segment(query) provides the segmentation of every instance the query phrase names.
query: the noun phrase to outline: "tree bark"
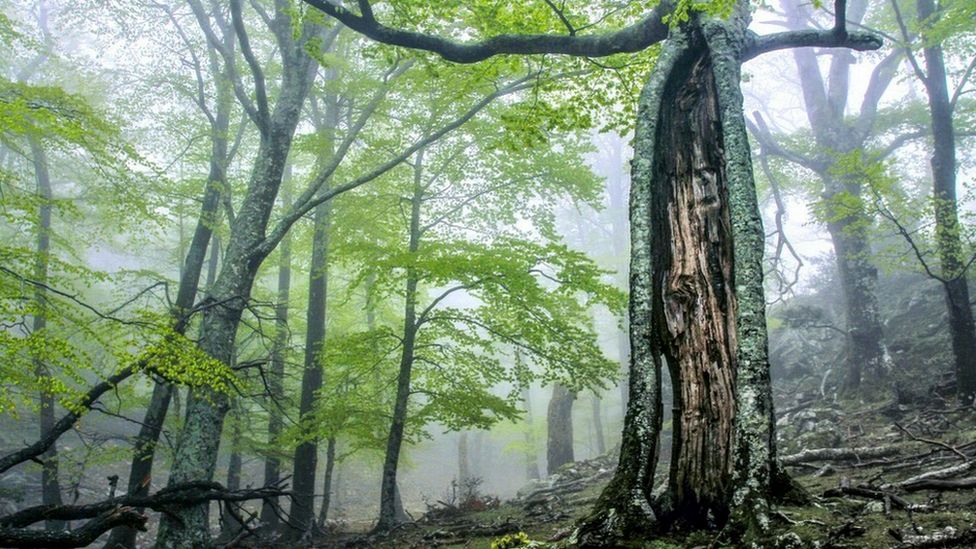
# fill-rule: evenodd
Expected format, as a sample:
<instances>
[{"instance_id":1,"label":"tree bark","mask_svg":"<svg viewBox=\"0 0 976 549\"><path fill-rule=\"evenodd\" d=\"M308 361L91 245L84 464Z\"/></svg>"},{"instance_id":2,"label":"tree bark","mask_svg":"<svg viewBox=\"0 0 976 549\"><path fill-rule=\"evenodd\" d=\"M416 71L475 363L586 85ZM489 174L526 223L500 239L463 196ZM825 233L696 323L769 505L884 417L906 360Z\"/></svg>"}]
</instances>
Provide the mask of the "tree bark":
<instances>
[{"instance_id":1,"label":"tree bark","mask_svg":"<svg viewBox=\"0 0 976 549\"><path fill-rule=\"evenodd\" d=\"M591 399L592 411L592 418L595 440L596 455L602 455L606 453L606 447L603 424L602 413L602 400L597 394L593 394Z\"/></svg>"},{"instance_id":2,"label":"tree bark","mask_svg":"<svg viewBox=\"0 0 976 549\"><path fill-rule=\"evenodd\" d=\"M955 137L953 123L953 106L950 99L943 53L941 44L932 44L923 49L927 74L924 82L929 102L934 149L931 161L933 176L933 198L935 202L936 238L942 269L957 382L957 394L963 403L972 403L976 397L976 333L966 275L967 267L960 235L956 186ZM917 0L918 21L930 21L936 11L933 0Z\"/></svg>"},{"instance_id":3,"label":"tree bark","mask_svg":"<svg viewBox=\"0 0 976 549\"><path fill-rule=\"evenodd\" d=\"M396 512L396 504L399 499L396 479L399 459L405 428L417 329L416 307L417 301L418 276L414 268L408 266L406 270L403 335L401 358L397 380L397 387L391 424L382 473L380 511L378 522L375 528L377 532L388 531L401 521ZM411 211L408 250L410 254L416 254L419 249L421 236L420 222L421 208L424 192L422 181L424 150L422 149L416 154L414 166L414 185L411 200Z\"/></svg>"},{"instance_id":4,"label":"tree bark","mask_svg":"<svg viewBox=\"0 0 976 549\"><path fill-rule=\"evenodd\" d=\"M547 474L552 475L560 466L574 461L572 410L576 395L564 386L556 383L553 388L547 412Z\"/></svg>"},{"instance_id":5,"label":"tree bark","mask_svg":"<svg viewBox=\"0 0 976 549\"><path fill-rule=\"evenodd\" d=\"M740 2L730 20L694 19L668 40L640 98L631 194L631 370L630 397L618 471L577 533L580 544L605 545L650 535L656 527L678 521L694 527L724 521L732 509L747 522L765 524L775 454L762 281L763 231L755 192L739 87L741 58L747 43L748 6ZM674 439L667 497L658 503L651 498L661 420L659 356L665 356L673 381L676 405Z\"/></svg>"},{"instance_id":6,"label":"tree bark","mask_svg":"<svg viewBox=\"0 0 976 549\"><path fill-rule=\"evenodd\" d=\"M295 449L293 475L293 495L289 521L297 536L302 536L315 526L314 505L315 501L318 446L315 421L316 399L324 381L321 354L324 348L326 335L329 250L331 200L316 207L314 216L311 266L310 266L304 364L300 399L299 420L303 439ZM324 118L317 129L325 134L326 145L320 156L320 162L328 162L332 157L338 117L337 97L330 93L327 98ZM325 81L334 80L334 72L329 70ZM322 192L329 191L326 183Z\"/></svg>"},{"instance_id":7,"label":"tree bark","mask_svg":"<svg viewBox=\"0 0 976 549\"><path fill-rule=\"evenodd\" d=\"M235 403L232 418L233 425L230 443L231 450L228 462L226 489L232 491L236 491L240 488L242 472L242 456L241 445L242 439L241 424L241 412L239 403ZM221 530L220 539L226 541L234 540L243 526L225 507L221 516Z\"/></svg>"},{"instance_id":8,"label":"tree bark","mask_svg":"<svg viewBox=\"0 0 976 549\"><path fill-rule=\"evenodd\" d=\"M526 446L524 454L524 458L526 475L527 480L536 480L540 478L540 474L535 442L533 417L530 398L530 391L528 387L522 387L521 392L522 399L526 412L525 420L526 426L524 433L524 442Z\"/></svg>"},{"instance_id":9,"label":"tree bark","mask_svg":"<svg viewBox=\"0 0 976 549\"><path fill-rule=\"evenodd\" d=\"M228 158L228 134L231 111L230 88L224 77L218 79L218 97L213 125L211 129L211 149L208 179L203 192L200 214L182 266L176 301L173 308L174 332L181 335L185 333L189 323L188 313L192 308L198 294L200 278L210 242L217 239L213 233L219 218L220 201L222 189L226 182L226 165ZM173 385L161 380L155 380L150 401L135 441L127 488L127 494L135 496L146 496L151 486L155 452L167 415L170 402L176 389ZM128 526L113 530L106 545L106 549L132 549L136 546L137 530ZM208 271L208 286L213 284L217 272L214 264ZM217 248L215 242L210 258L215 261Z\"/></svg>"},{"instance_id":10,"label":"tree bark","mask_svg":"<svg viewBox=\"0 0 976 549\"><path fill-rule=\"evenodd\" d=\"M288 319L291 281L291 236L286 234L279 247L279 263L277 297L275 312L275 333L270 366L268 409L268 448L265 456L264 479L265 485L275 485L281 478L281 454L277 442L284 425L281 407L284 405L284 383L285 364L289 335ZM275 507L278 503L277 498L263 500L260 519L266 529L273 530L279 526L279 517ZM283 177L282 188L282 200L285 205L290 205L291 201L290 167L286 167Z\"/></svg>"},{"instance_id":11,"label":"tree bark","mask_svg":"<svg viewBox=\"0 0 976 549\"><path fill-rule=\"evenodd\" d=\"M336 437L329 437L327 442L326 455L326 462L323 481L322 506L321 504L318 520L318 526L321 530L325 530L332 501L333 483L333 479L336 461Z\"/></svg>"},{"instance_id":12,"label":"tree bark","mask_svg":"<svg viewBox=\"0 0 976 549\"><path fill-rule=\"evenodd\" d=\"M53 196L46 152L38 139L30 138L30 144L37 190L36 195L39 201L38 210L36 252L33 278L40 284L34 287L34 302L35 310L32 321L32 336L37 337L44 337L47 326L47 291L42 285L47 284L50 255L50 243ZM62 505L62 500L59 479L57 444L53 443L40 457L42 465L41 470L42 502L46 505ZM52 393L42 389L39 395L39 427L41 440L53 430L56 421L55 414L56 399ZM43 358L35 356L33 360L34 372L38 379L50 378L51 374ZM45 523L48 530L63 530L68 528L67 522L50 520Z\"/></svg>"},{"instance_id":13,"label":"tree bark","mask_svg":"<svg viewBox=\"0 0 976 549\"><path fill-rule=\"evenodd\" d=\"M458 450L457 454L458 460L458 467L457 484L462 487L471 477L469 455L468 432L460 432L458 439Z\"/></svg>"},{"instance_id":14,"label":"tree bark","mask_svg":"<svg viewBox=\"0 0 976 549\"><path fill-rule=\"evenodd\" d=\"M207 302L221 305L207 308L202 315L198 347L211 357L226 364L231 362L237 329L258 269L265 256L254 252L263 242L300 112L314 75L314 63L299 45L288 54L283 69L281 92L269 121L267 131L262 134L247 192L231 228L219 276L207 297ZM188 397L186 421L179 435L170 484L212 479L227 405L227 396L205 388L196 388ZM196 504L163 516L156 545L161 549L208 547L210 542L206 505Z\"/></svg>"}]
</instances>

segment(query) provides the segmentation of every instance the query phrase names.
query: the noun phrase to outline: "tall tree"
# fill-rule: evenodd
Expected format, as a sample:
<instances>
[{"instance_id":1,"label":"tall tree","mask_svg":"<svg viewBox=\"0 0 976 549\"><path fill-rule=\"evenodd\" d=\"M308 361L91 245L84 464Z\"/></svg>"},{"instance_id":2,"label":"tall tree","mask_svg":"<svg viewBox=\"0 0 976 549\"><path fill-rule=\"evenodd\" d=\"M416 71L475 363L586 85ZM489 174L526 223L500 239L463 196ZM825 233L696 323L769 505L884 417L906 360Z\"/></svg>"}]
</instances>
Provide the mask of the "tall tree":
<instances>
[{"instance_id":1,"label":"tall tree","mask_svg":"<svg viewBox=\"0 0 976 549\"><path fill-rule=\"evenodd\" d=\"M936 225L936 243L942 271L938 279L944 287L953 352L958 395L961 401L970 403L976 400L976 332L966 274L970 264L964 256L958 209L956 171L956 139L953 118L958 100L972 73L976 61L972 61L951 96L942 43L943 37L938 28L941 19L953 16L963 21L972 16L971 9L968 15L965 3L949 2L939 10L934 0L916 0L916 22L922 40L923 68L909 45L912 37L897 3L892 2L914 73L923 84L928 99L933 147L931 161L933 185L932 194Z\"/></svg>"},{"instance_id":2,"label":"tall tree","mask_svg":"<svg viewBox=\"0 0 976 549\"><path fill-rule=\"evenodd\" d=\"M775 446L767 353L762 261L764 237L757 203L739 88L741 63L763 52L790 47L818 45L873 49L881 45L875 36L847 32L844 20L847 2L837 1L837 21L831 30L782 33L761 37L746 33L749 7L746 1L704 6L731 14L725 19L691 12L691 3L663 4L632 25L612 33L579 35L564 10L559 20L570 33L527 36L504 34L481 41L461 42L385 26L378 21L367 0L359 2L359 14L321 0L305 0L357 31L387 43L429 50L457 62L476 62L498 54L558 53L590 56L639 51L667 39L639 102L631 199L631 345L630 398L619 467L576 539L583 544L608 544L619 535L628 539L645 535L658 519L651 494L660 425L660 355L667 354L681 416L677 417L669 493L670 509L657 509L691 524L704 524L710 513L721 521L734 506L737 521L754 531L766 529L774 472ZM663 16L679 24L670 34ZM717 367L703 363L708 356Z\"/></svg>"}]
</instances>

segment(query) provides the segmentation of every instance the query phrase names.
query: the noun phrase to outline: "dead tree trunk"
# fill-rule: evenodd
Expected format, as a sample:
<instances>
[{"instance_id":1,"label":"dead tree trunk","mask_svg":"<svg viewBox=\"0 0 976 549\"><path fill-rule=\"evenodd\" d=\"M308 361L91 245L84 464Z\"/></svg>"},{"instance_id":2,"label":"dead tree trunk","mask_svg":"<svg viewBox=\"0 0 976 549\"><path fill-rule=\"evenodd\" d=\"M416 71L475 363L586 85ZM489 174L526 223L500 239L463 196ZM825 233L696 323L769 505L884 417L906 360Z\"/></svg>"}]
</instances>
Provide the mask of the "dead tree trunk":
<instances>
[{"instance_id":1,"label":"dead tree trunk","mask_svg":"<svg viewBox=\"0 0 976 549\"><path fill-rule=\"evenodd\" d=\"M747 10L741 5L729 20L696 19L670 37L640 98L631 194L631 367L630 396L618 471L577 533L580 544L607 545L615 540L648 536L662 513L669 518L658 525L679 521L695 526L727 517L733 507L748 508L749 521L763 522L775 450L772 439L772 408L768 372L762 275L763 231L756 198L739 88L741 56L746 40ZM668 496L661 506L651 498L661 422L660 361L664 356L673 379L676 411Z\"/></svg>"}]
</instances>

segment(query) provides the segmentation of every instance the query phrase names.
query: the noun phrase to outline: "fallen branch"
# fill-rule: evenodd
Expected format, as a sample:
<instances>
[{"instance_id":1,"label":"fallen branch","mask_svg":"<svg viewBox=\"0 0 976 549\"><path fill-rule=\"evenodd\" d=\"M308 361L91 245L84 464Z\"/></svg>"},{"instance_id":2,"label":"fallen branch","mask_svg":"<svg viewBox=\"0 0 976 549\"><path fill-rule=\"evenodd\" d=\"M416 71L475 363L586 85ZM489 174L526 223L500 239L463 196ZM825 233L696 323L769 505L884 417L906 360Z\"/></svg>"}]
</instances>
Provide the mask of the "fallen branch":
<instances>
[{"instance_id":1,"label":"fallen branch","mask_svg":"<svg viewBox=\"0 0 976 549\"><path fill-rule=\"evenodd\" d=\"M89 410L101 396L138 371L144 366L144 361L139 361L138 363L128 366L112 376L92 387L76 405L73 409L58 420L53 427L34 443L22 449L4 456L0 460L0 474L17 465L26 461L35 460L52 446L60 436L72 428L81 416L83 412Z\"/></svg>"},{"instance_id":2,"label":"fallen branch","mask_svg":"<svg viewBox=\"0 0 976 549\"><path fill-rule=\"evenodd\" d=\"M0 546L5 547L32 548L65 548L84 547L94 543L96 539L104 533L116 527L124 526L144 531L147 517L130 507L117 507L94 518L80 527L70 531L41 530L22 528L0 528Z\"/></svg>"},{"instance_id":3,"label":"fallen branch","mask_svg":"<svg viewBox=\"0 0 976 549\"><path fill-rule=\"evenodd\" d=\"M882 490L861 486L843 486L826 490L823 495L825 497L837 497L852 496L882 501L887 505L900 509L908 511L923 512L929 510L928 506L920 504L915 504L895 494Z\"/></svg>"},{"instance_id":4,"label":"fallen branch","mask_svg":"<svg viewBox=\"0 0 976 549\"><path fill-rule=\"evenodd\" d=\"M896 483L885 484L882 489L907 489L908 486L915 485L923 481L934 480L940 480L955 477L969 472L976 469L976 461L970 461L965 463L942 469L926 472Z\"/></svg>"},{"instance_id":5,"label":"fallen branch","mask_svg":"<svg viewBox=\"0 0 976 549\"><path fill-rule=\"evenodd\" d=\"M931 445L941 447L954 453L964 460L968 459L968 457L958 449L946 443L939 441L920 437L912 433L907 429L898 423L897 422L893 424L902 432L914 441L921 442Z\"/></svg>"},{"instance_id":6,"label":"fallen branch","mask_svg":"<svg viewBox=\"0 0 976 549\"><path fill-rule=\"evenodd\" d=\"M915 548L919 549L930 548L939 548L966 545L976 542L976 528L972 527L965 530L959 531L949 525L940 531L929 535L907 534L897 530L888 530L889 534L900 542L900 543L891 549L906 549Z\"/></svg>"},{"instance_id":7,"label":"fallen branch","mask_svg":"<svg viewBox=\"0 0 976 549\"><path fill-rule=\"evenodd\" d=\"M783 456L780 460L783 465L798 465L810 461L845 461L850 460L859 461L866 458L880 458L899 454L900 448L893 446L883 446L879 447L845 448L831 448L809 449L791 455Z\"/></svg>"},{"instance_id":8,"label":"fallen branch","mask_svg":"<svg viewBox=\"0 0 976 549\"><path fill-rule=\"evenodd\" d=\"M206 481L198 481L168 487L148 496L125 496L85 505L42 505L28 508L0 518L0 528L20 528L45 520L76 520L96 517L123 507L148 508L158 511L163 511L170 507L179 507L193 505L211 501L220 501L231 502L280 497L290 494L277 486L240 490L228 490L218 483Z\"/></svg>"},{"instance_id":9,"label":"fallen branch","mask_svg":"<svg viewBox=\"0 0 976 549\"><path fill-rule=\"evenodd\" d=\"M971 489L976 488L976 478L971 477L956 480L936 479L923 479L908 485L901 486L904 491L911 492L925 490L950 491Z\"/></svg>"}]
</instances>

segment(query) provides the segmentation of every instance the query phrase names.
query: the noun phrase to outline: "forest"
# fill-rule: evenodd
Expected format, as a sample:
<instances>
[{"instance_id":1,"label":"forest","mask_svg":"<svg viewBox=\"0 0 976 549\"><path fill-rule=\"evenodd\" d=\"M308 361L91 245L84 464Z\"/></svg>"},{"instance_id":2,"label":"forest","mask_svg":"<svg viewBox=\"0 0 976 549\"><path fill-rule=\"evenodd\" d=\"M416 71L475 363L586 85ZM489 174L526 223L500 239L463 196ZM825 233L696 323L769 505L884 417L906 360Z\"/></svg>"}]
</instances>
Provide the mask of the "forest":
<instances>
[{"instance_id":1,"label":"forest","mask_svg":"<svg viewBox=\"0 0 976 549\"><path fill-rule=\"evenodd\" d=\"M441 0L0 0L0 425L0 547L133 549L280 548L578 547L811 549L976 547L976 326L969 286L976 278L976 6L974 0Z\"/></svg>"}]
</instances>

